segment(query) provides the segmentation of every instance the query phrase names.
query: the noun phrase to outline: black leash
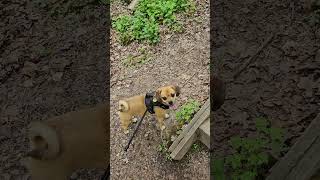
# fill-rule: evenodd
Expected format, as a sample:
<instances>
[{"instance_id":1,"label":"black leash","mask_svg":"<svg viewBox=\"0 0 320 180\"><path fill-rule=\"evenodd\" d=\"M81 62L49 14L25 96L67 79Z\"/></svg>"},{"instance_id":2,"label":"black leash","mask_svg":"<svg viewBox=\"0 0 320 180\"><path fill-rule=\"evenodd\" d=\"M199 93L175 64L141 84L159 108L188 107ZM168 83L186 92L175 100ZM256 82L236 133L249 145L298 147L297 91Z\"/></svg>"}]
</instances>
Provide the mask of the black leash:
<instances>
[{"instance_id":1,"label":"black leash","mask_svg":"<svg viewBox=\"0 0 320 180\"><path fill-rule=\"evenodd\" d=\"M127 152L127 150L129 147L134 137L134 136L136 133L144 118L148 110L146 110L143 115L141 119L139 121L134 130L134 131L129 140L128 143L124 149L125 152Z\"/></svg>"}]
</instances>

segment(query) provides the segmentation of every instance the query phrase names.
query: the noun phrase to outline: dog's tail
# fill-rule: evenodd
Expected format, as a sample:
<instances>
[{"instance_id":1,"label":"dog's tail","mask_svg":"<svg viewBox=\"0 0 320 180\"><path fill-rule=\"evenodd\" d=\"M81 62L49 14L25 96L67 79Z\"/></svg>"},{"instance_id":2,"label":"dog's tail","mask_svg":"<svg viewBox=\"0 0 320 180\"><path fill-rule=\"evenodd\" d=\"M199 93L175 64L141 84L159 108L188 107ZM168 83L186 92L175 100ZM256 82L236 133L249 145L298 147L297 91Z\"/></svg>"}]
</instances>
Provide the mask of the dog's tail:
<instances>
[{"instance_id":1,"label":"dog's tail","mask_svg":"<svg viewBox=\"0 0 320 180\"><path fill-rule=\"evenodd\" d=\"M119 103L119 111L121 112L125 112L129 110L129 106L128 102L124 101L125 100L120 100Z\"/></svg>"},{"instance_id":2,"label":"dog's tail","mask_svg":"<svg viewBox=\"0 0 320 180\"><path fill-rule=\"evenodd\" d=\"M60 151L60 144L59 140L58 135L54 128L47 125L47 124L40 122L32 122L29 126L29 140L31 149L32 150L27 153L27 156L37 159L41 159L46 160L53 159L57 157Z\"/></svg>"}]
</instances>

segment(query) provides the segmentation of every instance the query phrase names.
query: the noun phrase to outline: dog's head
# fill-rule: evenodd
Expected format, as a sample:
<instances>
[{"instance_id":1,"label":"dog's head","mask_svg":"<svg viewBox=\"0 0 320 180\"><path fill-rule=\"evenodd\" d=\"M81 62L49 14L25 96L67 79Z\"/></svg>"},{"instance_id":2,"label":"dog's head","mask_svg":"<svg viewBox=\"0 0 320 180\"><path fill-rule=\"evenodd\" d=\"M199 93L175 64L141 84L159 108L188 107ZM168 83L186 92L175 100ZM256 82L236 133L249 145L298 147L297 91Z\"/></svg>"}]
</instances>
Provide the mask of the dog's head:
<instances>
[{"instance_id":1,"label":"dog's head","mask_svg":"<svg viewBox=\"0 0 320 180\"><path fill-rule=\"evenodd\" d=\"M157 100L163 104L167 105L171 108L176 108L174 107L175 103L176 97L180 95L180 88L177 86L176 86L170 85L172 86L167 86L159 88L158 88L156 92L156 96Z\"/></svg>"}]
</instances>

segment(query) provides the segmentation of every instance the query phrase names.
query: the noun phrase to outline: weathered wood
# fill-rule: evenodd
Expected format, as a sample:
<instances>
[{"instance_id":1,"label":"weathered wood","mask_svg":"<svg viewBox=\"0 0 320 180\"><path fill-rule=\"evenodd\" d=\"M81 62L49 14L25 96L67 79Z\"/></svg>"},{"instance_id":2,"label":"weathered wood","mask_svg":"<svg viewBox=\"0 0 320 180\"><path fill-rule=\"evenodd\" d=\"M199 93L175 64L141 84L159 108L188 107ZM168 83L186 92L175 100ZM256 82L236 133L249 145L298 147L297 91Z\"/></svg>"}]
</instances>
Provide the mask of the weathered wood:
<instances>
[{"instance_id":1,"label":"weathered wood","mask_svg":"<svg viewBox=\"0 0 320 180\"><path fill-rule=\"evenodd\" d=\"M199 138L201 142L205 144L209 149L210 147L210 118L207 118L207 120L205 120L205 122L200 126L198 132L199 130Z\"/></svg>"},{"instance_id":2,"label":"weathered wood","mask_svg":"<svg viewBox=\"0 0 320 180\"><path fill-rule=\"evenodd\" d=\"M267 180L275 180L279 179L284 180L308 180L319 170L320 166L320 114L318 114L316 118L312 121L308 128L305 132L294 145L284 157L270 170L270 174L267 178Z\"/></svg>"},{"instance_id":3,"label":"weathered wood","mask_svg":"<svg viewBox=\"0 0 320 180\"><path fill-rule=\"evenodd\" d=\"M188 151L192 145L197 139L197 134L195 133L193 134L192 134L187 138L183 139L185 140L183 141L176 147L170 155L172 159L177 160L181 160L183 157Z\"/></svg>"},{"instance_id":4,"label":"weathered wood","mask_svg":"<svg viewBox=\"0 0 320 180\"><path fill-rule=\"evenodd\" d=\"M173 149L172 153L169 155L175 160L180 160L186 153L194 142L195 141L196 133L196 132L202 123L206 120L207 120L210 115L210 108L207 108L199 119L193 119L195 122L187 133L179 143L177 147ZM189 125L191 125L190 123Z\"/></svg>"},{"instance_id":5,"label":"weathered wood","mask_svg":"<svg viewBox=\"0 0 320 180\"><path fill-rule=\"evenodd\" d=\"M128 7L128 9L133 10L135 7L139 2L139 0L132 0Z\"/></svg>"},{"instance_id":6,"label":"weathered wood","mask_svg":"<svg viewBox=\"0 0 320 180\"><path fill-rule=\"evenodd\" d=\"M210 99L208 99L204 105L202 107L195 115L194 117L185 129L184 128L181 134L180 134L170 147L169 150L171 152L175 149L180 142L186 135L189 131L194 125L197 121L197 119L199 119L205 111L209 108L210 104Z\"/></svg>"}]
</instances>

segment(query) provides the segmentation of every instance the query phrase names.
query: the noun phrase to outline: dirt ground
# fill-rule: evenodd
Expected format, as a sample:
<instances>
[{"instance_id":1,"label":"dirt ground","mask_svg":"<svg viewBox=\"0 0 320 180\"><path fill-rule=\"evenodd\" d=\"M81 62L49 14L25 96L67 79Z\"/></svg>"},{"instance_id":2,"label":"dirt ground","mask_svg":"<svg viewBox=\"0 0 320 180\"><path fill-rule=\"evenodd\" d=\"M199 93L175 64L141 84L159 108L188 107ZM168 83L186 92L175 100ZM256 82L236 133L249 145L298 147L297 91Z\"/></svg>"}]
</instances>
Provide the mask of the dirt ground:
<instances>
[{"instance_id":1,"label":"dirt ground","mask_svg":"<svg viewBox=\"0 0 320 180\"><path fill-rule=\"evenodd\" d=\"M227 142L232 135L250 136L254 129L254 117L266 116L274 126L282 127L287 131L286 142L290 147L304 131L311 121L320 111L320 34L319 25L312 26L304 20L310 14L303 9L304 3L300 1L279 1L275 0L263 1L242 0L230 1L217 0L212 3L213 35L212 55L214 59L215 72L227 82L227 94L226 101L222 108L214 114L214 152L218 154L231 153ZM235 79L231 78L239 65L244 63L263 43L273 32L277 32L275 38L260 54L256 60Z\"/></svg>"},{"instance_id":2,"label":"dirt ground","mask_svg":"<svg viewBox=\"0 0 320 180\"><path fill-rule=\"evenodd\" d=\"M95 4L99 1L69 1L69 5L64 1L47 1L5 0L0 2L0 105L0 180L26 180L30 178L20 161L28 147L26 136L26 126L32 121L45 119L87 106L91 106L106 100L107 85L106 80L107 75L106 70L108 57L106 40L108 28L105 5ZM72 176L81 179L98 179L102 174L102 170L88 171L83 170ZM57 8L54 13L53 7Z\"/></svg>"},{"instance_id":3,"label":"dirt ground","mask_svg":"<svg viewBox=\"0 0 320 180\"><path fill-rule=\"evenodd\" d=\"M174 84L180 86L196 72L196 75L182 88L182 92L177 101L179 106L191 98L196 100L203 104L209 95L209 10L209 5L207 1L201 0L197 0L196 3L197 10L194 16L181 19L185 24L186 31L181 34L161 32L161 42L155 46L133 43L128 46L121 46L116 39L118 37L113 29L111 33L111 125L111 173L112 179L205 179L209 179L209 154L207 148L203 147L197 152L189 152L181 161L173 162L166 160L163 154L157 150L161 142L160 131L156 127L156 121L152 115L147 115L133 141L133 145L129 148L127 153L124 153L123 149L127 142L129 137L122 132L119 125L119 119L117 114L118 100L124 98L139 94L144 94L166 84ZM138 47L144 47L151 56L151 60L141 66L129 68L123 66L122 61L130 54L136 54ZM126 11L124 6L116 2L111 5L111 12L113 17Z\"/></svg>"}]
</instances>

